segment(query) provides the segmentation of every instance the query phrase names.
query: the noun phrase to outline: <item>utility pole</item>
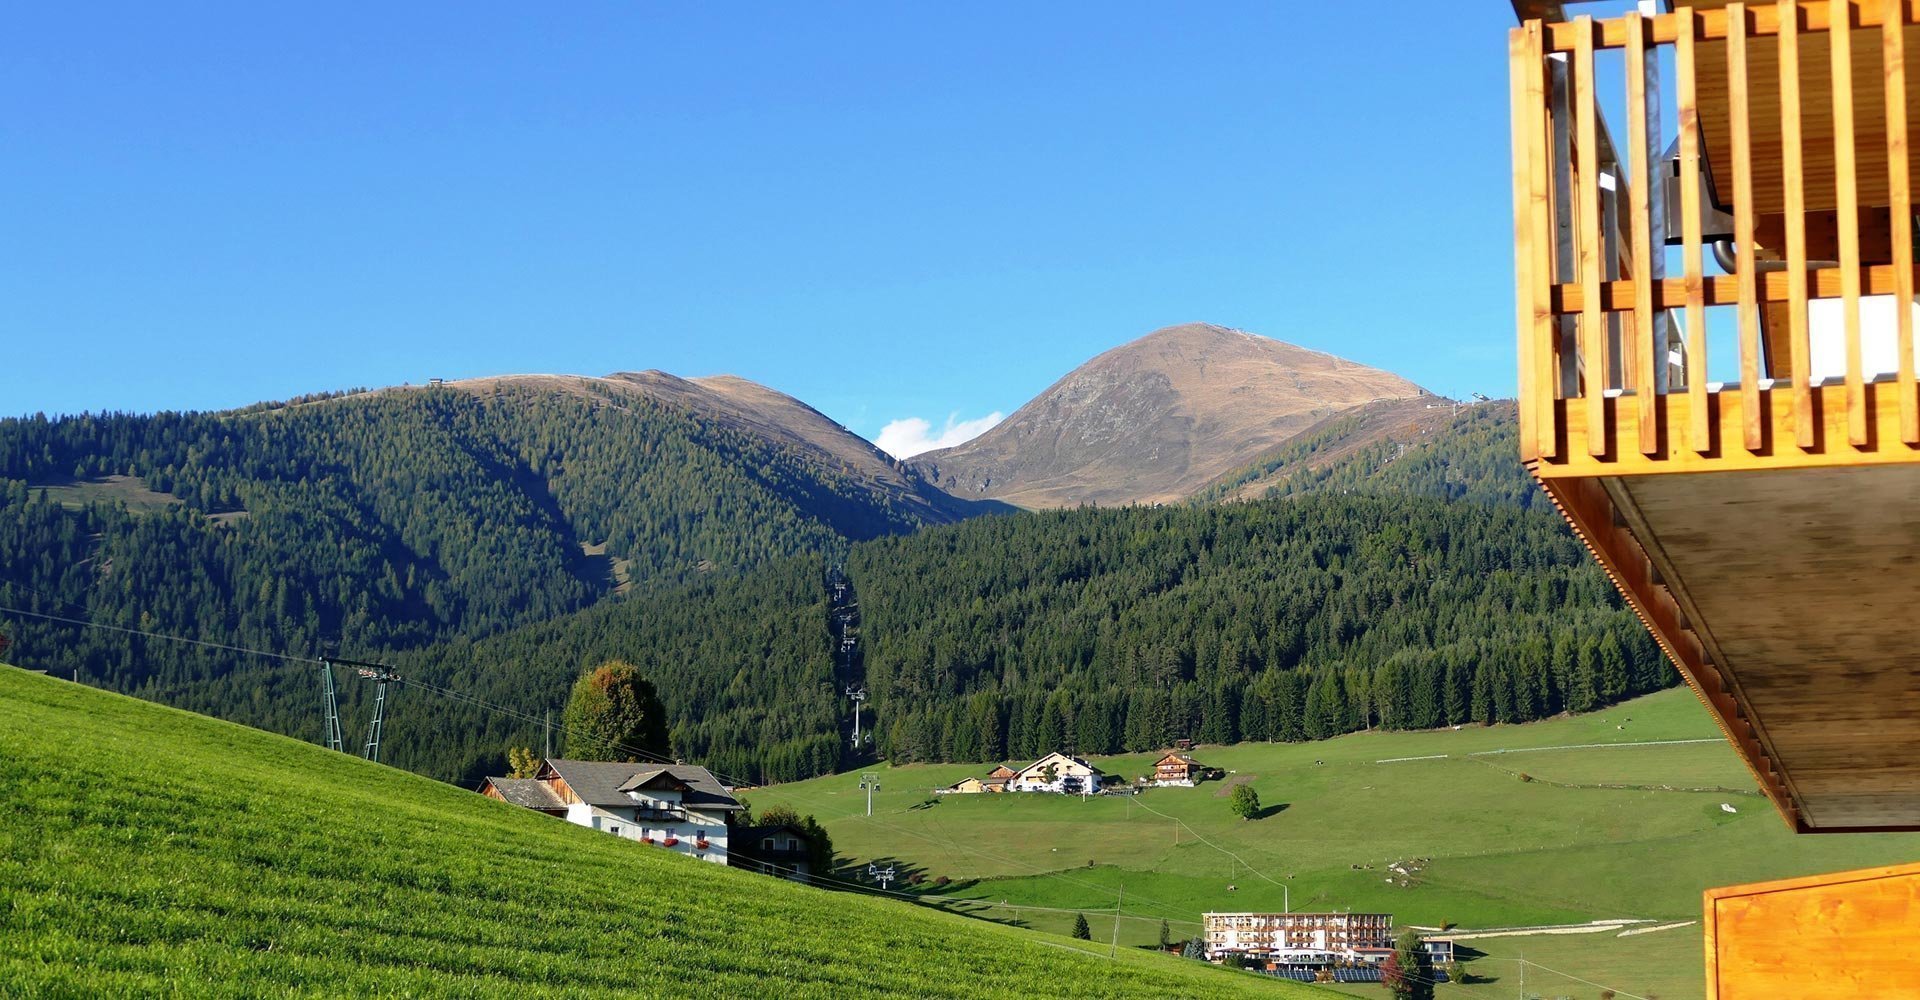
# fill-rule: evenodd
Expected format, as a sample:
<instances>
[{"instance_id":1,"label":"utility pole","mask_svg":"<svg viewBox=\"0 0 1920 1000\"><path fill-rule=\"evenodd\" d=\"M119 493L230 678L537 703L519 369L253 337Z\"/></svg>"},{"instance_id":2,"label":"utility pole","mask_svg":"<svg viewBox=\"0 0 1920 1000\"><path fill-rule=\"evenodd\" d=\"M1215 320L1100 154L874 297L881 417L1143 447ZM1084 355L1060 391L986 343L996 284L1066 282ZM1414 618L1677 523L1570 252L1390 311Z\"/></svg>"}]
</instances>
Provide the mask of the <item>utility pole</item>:
<instances>
[{"instance_id":1,"label":"utility pole","mask_svg":"<svg viewBox=\"0 0 1920 1000\"><path fill-rule=\"evenodd\" d=\"M859 751L862 745L860 715L862 704L868 698L864 687L850 686L846 690L847 696L852 700L854 708L854 722L852 740L852 746L855 751Z\"/></svg>"},{"instance_id":2,"label":"utility pole","mask_svg":"<svg viewBox=\"0 0 1920 1000\"><path fill-rule=\"evenodd\" d=\"M549 707L545 712L543 752L543 760L552 758L551 733L551 710Z\"/></svg>"},{"instance_id":3,"label":"utility pole","mask_svg":"<svg viewBox=\"0 0 1920 1000\"><path fill-rule=\"evenodd\" d=\"M879 787L878 776L870 771L862 775L859 787L865 790L867 794L867 810L866 814L869 818L872 814L872 795Z\"/></svg>"},{"instance_id":4,"label":"utility pole","mask_svg":"<svg viewBox=\"0 0 1920 1000\"><path fill-rule=\"evenodd\" d=\"M1117 956L1117 939L1123 910L1124 894L1124 884L1122 883L1119 888L1116 905L1112 935L1110 946L1110 960Z\"/></svg>"}]
</instances>

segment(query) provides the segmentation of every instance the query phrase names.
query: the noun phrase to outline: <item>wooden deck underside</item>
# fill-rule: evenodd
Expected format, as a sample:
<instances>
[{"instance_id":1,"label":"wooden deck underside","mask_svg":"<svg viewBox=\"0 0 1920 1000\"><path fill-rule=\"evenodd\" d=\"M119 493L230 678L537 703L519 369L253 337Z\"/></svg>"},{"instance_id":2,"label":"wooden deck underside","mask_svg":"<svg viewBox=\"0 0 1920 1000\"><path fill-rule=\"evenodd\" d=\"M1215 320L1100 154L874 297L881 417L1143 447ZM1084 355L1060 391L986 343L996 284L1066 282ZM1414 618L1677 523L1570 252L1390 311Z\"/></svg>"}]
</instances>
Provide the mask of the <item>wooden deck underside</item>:
<instances>
[{"instance_id":1,"label":"wooden deck underside","mask_svg":"<svg viewBox=\"0 0 1920 1000\"><path fill-rule=\"evenodd\" d=\"M1541 478L1542 483L1710 709L1790 824L1803 832L1920 830L1920 464L1581 478Z\"/></svg>"}]
</instances>

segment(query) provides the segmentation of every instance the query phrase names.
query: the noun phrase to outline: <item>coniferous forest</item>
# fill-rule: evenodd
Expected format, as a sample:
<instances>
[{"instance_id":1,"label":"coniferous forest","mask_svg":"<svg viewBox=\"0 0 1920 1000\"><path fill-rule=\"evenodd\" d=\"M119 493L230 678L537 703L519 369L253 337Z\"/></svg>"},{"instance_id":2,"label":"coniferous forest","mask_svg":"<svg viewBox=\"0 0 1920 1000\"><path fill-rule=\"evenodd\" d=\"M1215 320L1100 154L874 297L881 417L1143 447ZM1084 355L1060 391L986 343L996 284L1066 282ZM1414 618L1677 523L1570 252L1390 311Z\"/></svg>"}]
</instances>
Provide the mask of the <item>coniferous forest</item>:
<instances>
[{"instance_id":1,"label":"coniferous forest","mask_svg":"<svg viewBox=\"0 0 1920 1000\"><path fill-rule=\"evenodd\" d=\"M583 667L612 657L634 662L666 702L675 752L739 781L791 780L878 756L900 761L975 760L1155 749L1182 735L1207 742L1316 739L1360 729L1523 721L1590 708L1675 683L1676 676L1554 513L1540 505L1514 456L1511 408L1481 407L1417 446L1375 444L1243 502L1023 513L927 527L850 478L756 437L662 405L564 394L416 392L353 395L229 413L0 421L0 604L305 658L336 638L348 656L378 656L427 686L398 689L389 717L389 760L452 781L503 771L507 747L542 745L541 713L558 707ZM253 725L317 738L319 678L312 664L11 618L12 660ZM853 663L836 659L829 634L826 572L841 564L858 592L860 651ZM175 502L146 507L107 500L79 504L45 485L130 475ZM861 753L850 748L844 685L867 686L873 743ZM1264 459L1262 476L1302 461L1342 433L1337 421ZM367 686L343 676L340 695L350 744L367 716ZM622 562L630 586L615 595L589 545Z\"/></svg>"}]
</instances>

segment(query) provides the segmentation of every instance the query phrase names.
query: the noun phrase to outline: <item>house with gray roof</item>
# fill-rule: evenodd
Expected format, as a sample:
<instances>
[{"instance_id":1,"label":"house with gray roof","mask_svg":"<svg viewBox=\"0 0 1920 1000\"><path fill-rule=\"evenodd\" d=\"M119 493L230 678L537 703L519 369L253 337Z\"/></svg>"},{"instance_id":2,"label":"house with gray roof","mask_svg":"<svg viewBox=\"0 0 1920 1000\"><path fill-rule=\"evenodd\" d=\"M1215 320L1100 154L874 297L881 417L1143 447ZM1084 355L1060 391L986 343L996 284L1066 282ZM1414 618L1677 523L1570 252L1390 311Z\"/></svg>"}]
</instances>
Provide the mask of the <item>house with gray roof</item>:
<instances>
[{"instance_id":1,"label":"house with gray roof","mask_svg":"<svg viewBox=\"0 0 1920 1000\"><path fill-rule=\"evenodd\" d=\"M543 761L533 778L489 777L480 789L483 795L563 818L576 824L719 864L729 864L729 821L744 808L708 770L694 765L583 761L552 758Z\"/></svg>"}]
</instances>

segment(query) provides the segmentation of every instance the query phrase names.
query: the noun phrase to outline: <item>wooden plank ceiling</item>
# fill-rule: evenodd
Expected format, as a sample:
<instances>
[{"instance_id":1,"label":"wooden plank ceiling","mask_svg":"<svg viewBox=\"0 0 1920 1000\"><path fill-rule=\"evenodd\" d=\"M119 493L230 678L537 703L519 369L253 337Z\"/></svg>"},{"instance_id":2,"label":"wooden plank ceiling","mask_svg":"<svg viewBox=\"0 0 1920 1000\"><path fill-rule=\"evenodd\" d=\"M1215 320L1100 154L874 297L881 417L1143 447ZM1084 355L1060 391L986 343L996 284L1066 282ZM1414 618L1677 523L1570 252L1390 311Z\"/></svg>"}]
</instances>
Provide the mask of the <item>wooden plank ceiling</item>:
<instances>
[{"instance_id":1,"label":"wooden plank ceiling","mask_svg":"<svg viewBox=\"0 0 1920 1000\"><path fill-rule=\"evenodd\" d=\"M1638 539L1708 647L1800 810L1807 831L1920 827L1920 502L1920 464L1891 466L1639 476L1618 479L1615 495L1627 497L1644 529Z\"/></svg>"},{"instance_id":2,"label":"wooden plank ceiling","mask_svg":"<svg viewBox=\"0 0 1920 1000\"><path fill-rule=\"evenodd\" d=\"M1830 40L1827 32L1800 32L1799 71L1805 203L1808 212L1831 212L1836 208L1835 145ZM1888 162L1880 28L1855 28L1851 33L1851 69L1859 195L1862 206L1883 208L1890 203L1887 174ZM1782 156L1781 90L1778 38L1768 36L1748 40L1748 71L1755 207L1760 216L1778 216L1785 208ZM1726 41L1699 42L1697 87L1703 134L1716 192L1724 203L1730 201L1733 184ZM1907 74L1908 106L1920 101L1920 73ZM1907 51L1920 50L1920 25L1906 28ZM1701 10L1723 8L1726 0L1697 0L1689 5ZM1910 148L1909 162L1920 170L1920 155Z\"/></svg>"}]
</instances>

